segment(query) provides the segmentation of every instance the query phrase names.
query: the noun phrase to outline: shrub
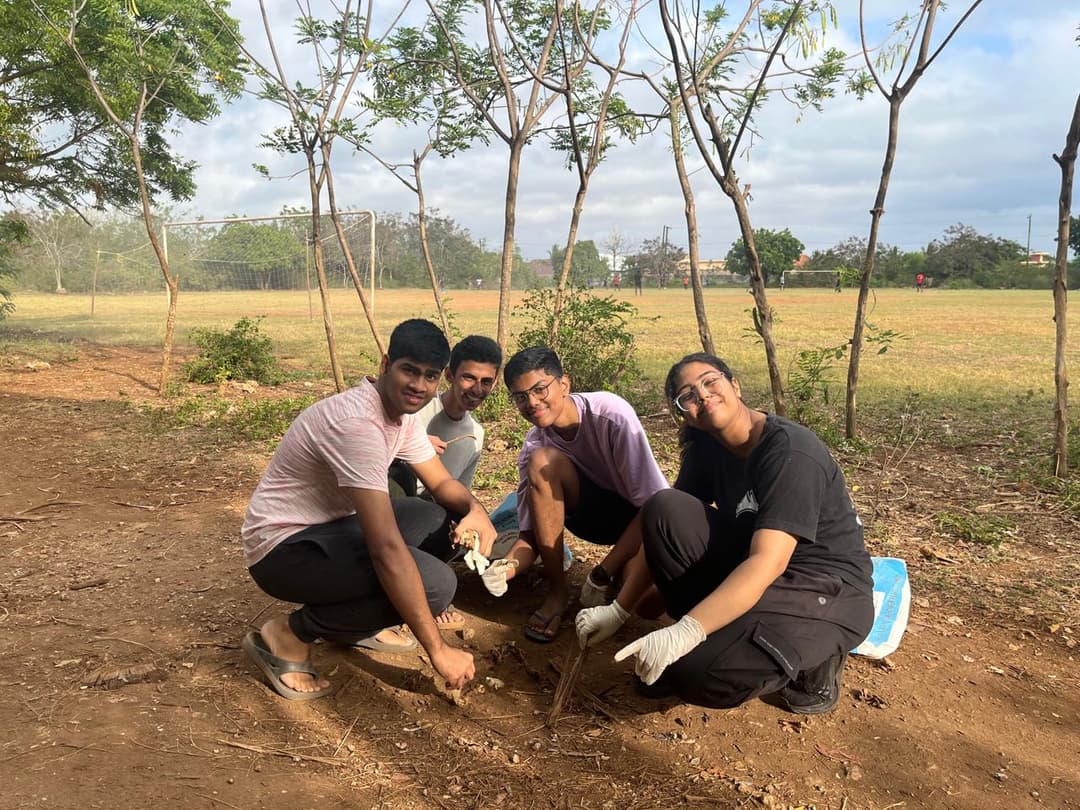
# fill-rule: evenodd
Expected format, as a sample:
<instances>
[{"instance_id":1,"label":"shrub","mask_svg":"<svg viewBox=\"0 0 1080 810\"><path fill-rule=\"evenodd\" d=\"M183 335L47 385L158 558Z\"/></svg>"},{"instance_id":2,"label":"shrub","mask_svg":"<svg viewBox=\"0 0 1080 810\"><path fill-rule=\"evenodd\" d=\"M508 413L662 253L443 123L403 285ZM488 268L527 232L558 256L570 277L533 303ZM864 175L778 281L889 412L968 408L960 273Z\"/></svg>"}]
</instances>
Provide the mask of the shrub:
<instances>
[{"instance_id":1,"label":"shrub","mask_svg":"<svg viewBox=\"0 0 1080 810\"><path fill-rule=\"evenodd\" d=\"M191 332L192 341L201 349L200 355L183 366L188 381L200 383L219 383L231 379L254 380L262 384L275 385L285 378L273 355L271 339L259 332L259 319L241 318L230 331L197 328Z\"/></svg>"},{"instance_id":2,"label":"shrub","mask_svg":"<svg viewBox=\"0 0 1080 810\"><path fill-rule=\"evenodd\" d=\"M529 325L518 334L519 349L537 345L549 345L557 352L577 391L606 391L625 392L642 374L634 356L635 339L627 324L638 311L633 305L610 296L599 296L579 287L566 290L557 334L551 339L556 291L552 289L530 289L517 309Z\"/></svg>"}]
</instances>

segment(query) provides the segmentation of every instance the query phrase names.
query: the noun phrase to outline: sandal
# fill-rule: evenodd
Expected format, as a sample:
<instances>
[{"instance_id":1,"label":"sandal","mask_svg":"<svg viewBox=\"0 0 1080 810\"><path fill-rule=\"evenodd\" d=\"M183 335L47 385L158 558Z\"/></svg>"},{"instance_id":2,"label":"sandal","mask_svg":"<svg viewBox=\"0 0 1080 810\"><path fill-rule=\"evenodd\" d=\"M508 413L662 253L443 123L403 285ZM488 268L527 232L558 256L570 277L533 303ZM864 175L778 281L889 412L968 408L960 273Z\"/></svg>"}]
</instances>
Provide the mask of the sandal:
<instances>
[{"instance_id":1,"label":"sandal","mask_svg":"<svg viewBox=\"0 0 1080 810\"><path fill-rule=\"evenodd\" d=\"M387 627L370 636L354 642L351 646L357 649L366 649L386 653L403 653L413 651L417 646L417 641L413 637L405 635L395 627ZM393 643L379 640L377 636L386 630L394 630L405 643Z\"/></svg>"},{"instance_id":2,"label":"sandal","mask_svg":"<svg viewBox=\"0 0 1080 810\"><path fill-rule=\"evenodd\" d=\"M320 698L332 692L333 685L317 691L302 691L294 689L283 682L281 678L285 674L296 672L308 674L317 679L319 674L309 661L299 662L285 660L273 655L259 631L251 631L244 637L241 647L263 674L273 690L286 699L303 701Z\"/></svg>"},{"instance_id":3,"label":"sandal","mask_svg":"<svg viewBox=\"0 0 1080 810\"><path fill-rule=\"evenodd\" d=\"M442 631L454 631L464 629L465 625L465 620L462 614L455 608L453 604L449 604L443 612L434 617L437 628ZM447 617L455 613L460 617L457 619L450 619L446 621L439 621L440 617Z\"/></svg>"},{"instance_id":4,"label":"sandal","mask_svg":"<svg viewBox=\"0 0 1080 810\"><path fill-rule=\"evenodd\" d=\"M538 610L529 617L524 629L524 634L527 639L537 643L546 644L554 641L561 627L563 613L559 612L547 617Z\"/></svg>"}]
</instances>

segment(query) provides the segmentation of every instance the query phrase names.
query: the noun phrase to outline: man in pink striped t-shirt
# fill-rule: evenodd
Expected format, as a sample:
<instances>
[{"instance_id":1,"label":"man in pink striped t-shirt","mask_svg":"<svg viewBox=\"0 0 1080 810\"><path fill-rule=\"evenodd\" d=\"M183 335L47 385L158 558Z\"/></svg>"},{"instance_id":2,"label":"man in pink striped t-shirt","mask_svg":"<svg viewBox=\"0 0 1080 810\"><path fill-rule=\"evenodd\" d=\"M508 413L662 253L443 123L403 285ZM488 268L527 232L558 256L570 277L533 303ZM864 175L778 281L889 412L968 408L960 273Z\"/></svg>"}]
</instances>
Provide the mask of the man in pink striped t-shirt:
<instances>
[{"instance_id":1,"label":"man in pink striped t-shirt","mask_svg":"<svg viewBox=\"0 0 1080 810\"><path fill-rule=\"evenodd\" d=\"M244 560L254 580L270 596L302 606L288 616L274 617L244 639L243 647L278 694L291 699L308 699L326 694L331 686L310 664L311 644L319 639L377 648L394 646L374 640L377 633L404 621L426 650L434 667L454 689L474 677L473 655L443 642L435 617L447 610L457 585L456 575L445 562L457 553L457 540L476 530L482 554L489 554L496 533L483 507L445 470L415 414L432 398L449 356L449 345L440 330L429 321L412 318L394 329L377 378L318 402L301 413L287 431L250 500L242 532ZM389 499L387 469L395 457L405 460L432 495L434 502L413 498Z\"/></svg>"}]
</instances>

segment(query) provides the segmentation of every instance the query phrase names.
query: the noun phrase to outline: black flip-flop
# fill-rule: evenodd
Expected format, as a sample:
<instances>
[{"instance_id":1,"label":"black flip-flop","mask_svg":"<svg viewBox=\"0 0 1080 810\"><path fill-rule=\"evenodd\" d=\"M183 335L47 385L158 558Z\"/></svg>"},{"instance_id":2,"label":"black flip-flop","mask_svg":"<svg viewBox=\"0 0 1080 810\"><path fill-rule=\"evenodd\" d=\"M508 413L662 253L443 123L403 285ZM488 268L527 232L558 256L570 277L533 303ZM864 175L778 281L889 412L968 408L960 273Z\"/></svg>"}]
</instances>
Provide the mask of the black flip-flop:
<instances>
[{"instance_id":1,"label":"black flip-flop","mask_svg":"<svg viewBox=\"0 0 1080 810\"><path fill-rule=\"evenodd\" d=\"M281 676L293 672L307 673L318 680L319 675L316 669L308 662L287 661L272 654L261 635L258 631L250 631L242 641L242 648L264 675L272 689L285 699L302 701L320 698L332 692L334 687L329 686L321 690L306 692L291 688L281 680Z\"/></svg>"},{"instance_id":2,"label":"black flip-flop","mask_svg":"<svg viewBox=\"0 0 1080 810\"><path fill-rule=\"evenodd\" d=\"M536 643L547 644L554 641L561 627L563 615L562 611L547 617L538 610L533 612L524 628L524 634L526 638ZM541 625L542 629L535 628L533 619L539 620L535 623ZM551 629L554 622L554 630Z\"/></svg>"}]
</instances>

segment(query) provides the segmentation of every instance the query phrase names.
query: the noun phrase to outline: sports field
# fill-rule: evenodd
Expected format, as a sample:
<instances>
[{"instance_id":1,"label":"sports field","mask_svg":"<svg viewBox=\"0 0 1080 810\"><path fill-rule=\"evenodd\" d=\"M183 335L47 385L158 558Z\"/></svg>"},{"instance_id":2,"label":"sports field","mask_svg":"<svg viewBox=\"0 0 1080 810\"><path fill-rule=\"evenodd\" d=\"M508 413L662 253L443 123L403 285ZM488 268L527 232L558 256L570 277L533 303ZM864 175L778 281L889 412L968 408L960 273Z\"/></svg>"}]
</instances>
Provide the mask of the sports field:
<instances>
[{"instance_id":1,"label":"sports field","mask_svg":"<svg viewBox=\"0 0 1080 810\"><path fill-rule=\"evenodd\" d=\"M1053 392L1054 328L1052 296L1048 291L927 291L918 295L914 289L890 289L873 293L868 320L874 327L903 334L884 355L873 345L864 350L859 401L867 406L895 401L912 393L964 409L1006 405L1018 398L1049 402ZM192 327L228 328L240 317L263 317L261 326L287 367L328 374L326 342L317 293L311 302L304 291L182 293L178 305L177 345L187 345ZM85 339L111 345L154 346L162 341L166 301L164 295L97 296L91 318L89 296L19 293L16 311L2 329L31 330ZM790 289L770 295L776 315L775 335L782 368L786 375L799 350L842 345L851 332L857 291ZM680 290L647 290L640 297L624 290L616 294L639 308L632 327L637 337L638 357L647 377L658 389L668 365L684 353L699 349L690 293ZM767 395L763 349L750 332L752 299L745 289L706 289L705 294L710 325L717 350L739 372L752 397ZM355 291L332 290L332 316L346 375L353 378L375 368L375 350ZM445 297L456 332L495 334L498 299L497 291L449 291ZM375 305L378 326L387 337L394 324L407 317L436 317L430 290L377 290ZM841 401L847 362L843 359L834 368L836 399ZM516 334L524 324L520 312L512 314L510 348L517 348ZM1070 312L1070 332L1077 335L1078 317ZM1075 348L1069 354L1071 367L1080 355Z\"/></svg>"}]
</instances>

